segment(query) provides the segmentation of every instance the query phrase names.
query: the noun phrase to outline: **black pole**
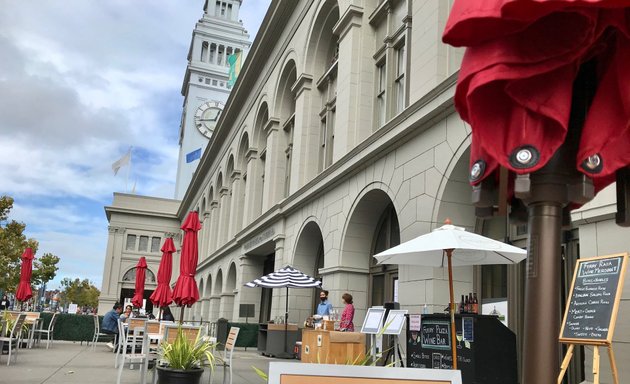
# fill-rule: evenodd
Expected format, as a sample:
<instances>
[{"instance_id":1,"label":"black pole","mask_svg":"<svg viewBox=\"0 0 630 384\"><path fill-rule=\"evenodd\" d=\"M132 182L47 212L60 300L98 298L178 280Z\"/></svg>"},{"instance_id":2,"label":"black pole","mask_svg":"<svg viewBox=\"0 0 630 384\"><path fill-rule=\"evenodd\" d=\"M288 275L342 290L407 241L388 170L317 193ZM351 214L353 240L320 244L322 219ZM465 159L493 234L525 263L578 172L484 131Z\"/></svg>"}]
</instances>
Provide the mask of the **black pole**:
<instances>
[{"instance_id":1,"label":"black pole","mask_svg":"<svg viewBox=\"0 0 630 384\"><path fill-rule=\"evenodd\" d=\"M515 181L515 196L524 202L528 209L528 228L529 234L526 281L524 339L522 377L521 384L555 383L560 369L560 345L558 341L561 318L560 298L561 260L561 238L563 223L563 216L567 207L571 203L583 204L594 197L592 182L576 170L575 162L583 124L594 93L596 78L595 66L592 61L583 65L574 83L573 95L568 132L565 141L543 168L530 174L518 176ZM528 158L527 153L514 156L516 162Z\"/></svg>"},{"instance_id":2,"label":"black pole","mask_svg":"<svg viewBox=\"0 0 630 384\"><path fill-rule=\"evenodd\" d=\"M288 296L289 291L289 287L287 285L286 289L285 310L285 320L284 341L284 347L283 349L285 353L286 354L290 353L287 350L288 329L288 300L289 294Z\"/></svg>"}]
</instances>

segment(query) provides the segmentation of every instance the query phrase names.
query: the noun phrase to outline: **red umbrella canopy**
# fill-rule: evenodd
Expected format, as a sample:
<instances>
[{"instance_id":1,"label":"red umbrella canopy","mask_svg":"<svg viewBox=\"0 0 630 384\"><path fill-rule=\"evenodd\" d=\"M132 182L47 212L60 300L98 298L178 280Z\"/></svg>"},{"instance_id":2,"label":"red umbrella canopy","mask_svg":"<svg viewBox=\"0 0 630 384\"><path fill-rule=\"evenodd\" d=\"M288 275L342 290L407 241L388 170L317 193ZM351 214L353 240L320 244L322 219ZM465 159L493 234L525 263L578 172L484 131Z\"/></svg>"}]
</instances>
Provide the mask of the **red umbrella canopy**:
<instances>
[{"instance_id":1,"label":"red umbrella canopy","mask_svg":"<svg viewBox=\"0 0 630 384\"><path fill-rule=\"evenodd\" d=\"M613 181L615 172L630 163L630 94L630 72L625 68L630 59L630 28L626 20L630 13L630 0L455 0L442 40L451 45L468 47L462 63L455 95L455 105L462 118L472 126L472 137L470 180L474 185L494 173L499 164L519 174L536 171L545 165L564 141L568 130L573 84L581 64L593 60L597 67L598 85L582 131L579 149L575 160L577 169L592 178L598 190Z\"/></svg>"},{"instance_id":2,"label":"red umbrella canopy","mask_svg":"<svg viewBox=\"0 0 630 384\"><path fill-rule=\"evenodd\" d=\"M196 302L199 298L198 288L194 278L196 271L198 260L198 238L197 233L201 228L197 212L191 210L180 229L185 231L182 244L180 264L180 273L173 292L173 301L179 306L190 306Z\"/></svg>"},{"instance_id":3,"label":"red umbrella canopy","mask_svg":"<svg viewBox=\"0 0 630 384\"><path fill-rule=\"evenodd\" d=\"M154 305L160 307L168 306L172 301L172 293L170 287L170 283L172 272L172 255L176 250L172 238L167 238L161 249L162 255L158 271L156 290L151 294L150 299Z\"/></svg>"},{"instance_id":4,"label":"red umbrella canopy","mask_svg":"<svg viewBox=\"0 0 630 384\"><path fill-rule=\"evenodd\" d=\"M134 307L142 308L143 306L144 290L146 270L147 266L145 257L141 257L138 262L136 266L135 287L135 293L131 301Z\"/></svg>"},{"instance_id":5,"label":"red umbrella canopy","mask_svg":"<svg viewBox=\"0 0 630 384\"><path fill-rule=\"evenodd\" d=\"M16 291L16 297L18 301L26 301L32 297L32 291L30 283L32 272L32 263L34 256L31 248L26 248L22 255L21 272L20 277L20 281Z\"/></svg>"}]
</instances>

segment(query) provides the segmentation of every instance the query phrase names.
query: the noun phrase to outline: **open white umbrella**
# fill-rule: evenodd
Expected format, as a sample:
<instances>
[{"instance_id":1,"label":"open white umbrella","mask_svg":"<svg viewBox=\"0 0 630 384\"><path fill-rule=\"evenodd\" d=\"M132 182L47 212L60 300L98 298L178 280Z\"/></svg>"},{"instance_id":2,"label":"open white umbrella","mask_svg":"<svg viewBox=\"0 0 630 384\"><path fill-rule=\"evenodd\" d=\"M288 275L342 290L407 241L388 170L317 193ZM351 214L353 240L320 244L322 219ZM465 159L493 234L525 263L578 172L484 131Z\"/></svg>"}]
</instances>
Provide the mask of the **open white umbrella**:
<instances>
[{"instance_id":1,"label":"open white umbrella","mask_svg":"<svg viewBox=\"0 0 630 384\"><path fill-rule=\"evenodd\" d=\"M431 232L420 236L382 252L374 256L379 264L394 264L417 265L433 267L443 267L448 266L450 298L451 338L453 361L453 368L457 370L456 342L454 312L454 300L452 266L495 264L508 264L517 263L525 259L527 251L477 234L468 232L463 228L452 225L448 219L445 225L435 229Z\"/></svg>"}]
</instances>

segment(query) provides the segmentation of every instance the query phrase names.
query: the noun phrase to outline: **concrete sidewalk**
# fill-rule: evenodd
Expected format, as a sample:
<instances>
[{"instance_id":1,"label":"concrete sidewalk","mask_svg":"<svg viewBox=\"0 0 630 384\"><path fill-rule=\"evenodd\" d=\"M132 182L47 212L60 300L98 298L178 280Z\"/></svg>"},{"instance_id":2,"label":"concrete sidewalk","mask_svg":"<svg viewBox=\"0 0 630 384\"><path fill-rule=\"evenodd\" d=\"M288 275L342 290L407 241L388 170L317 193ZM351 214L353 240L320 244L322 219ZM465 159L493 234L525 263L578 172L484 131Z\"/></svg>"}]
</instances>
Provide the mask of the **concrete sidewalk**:
<instances>
[{"instance_id":1,"label":"concrete sidewalk","mask_svg":"<svg viewBox=\"0 0 630 384\"><path fill-rule=\"evenodd\" d=\"M20 349L16 362L12 361L10 366L6 366L8 355L2 355L0 362L0 384L41 384L82 383L95 384L106 383L111 384L116 382L118 370L114 368L114 355L103 343L99 343L93 352L87 345L73 342L56 341L47 351L45 346L31 349ZM234 352L233 359L233 384L264 384L263 380L254 372L252 365L268 373L269 361L288 361L300 363L296 360L285 360L263 357L250 347L247 351L238 347ZM122 378L122 383L129 384L136 384L140 382L140 373L136 364L136 369L132 370L125 366ZM223 379L223 367L217 367L213 374L213 383L220 384ZM202 379L202 383L208 383L209 373L207 368ZM147 374L147 383L151 383L152 371Z\"/></svg>"}]
</instances>

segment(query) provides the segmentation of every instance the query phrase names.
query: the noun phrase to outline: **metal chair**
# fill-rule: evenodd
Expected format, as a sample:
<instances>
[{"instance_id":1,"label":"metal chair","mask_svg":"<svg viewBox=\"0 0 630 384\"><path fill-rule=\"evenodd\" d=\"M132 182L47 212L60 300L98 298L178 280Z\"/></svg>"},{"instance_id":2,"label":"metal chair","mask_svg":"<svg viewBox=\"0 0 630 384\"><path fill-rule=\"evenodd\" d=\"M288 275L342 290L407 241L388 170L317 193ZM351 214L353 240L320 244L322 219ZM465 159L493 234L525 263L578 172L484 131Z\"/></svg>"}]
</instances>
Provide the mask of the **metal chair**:
<instances>
[{"instance_id":1,"label":"metal chair","mask_svg":"<svg viewBox=\"0 0 630 384\"><path fill-rule=\"evenodd\" d=\"M23 313L18 315L17 319L14 322L11 331L7 337L0 337L0 341L4 343L8 343L8 355L7 366L10 365L12 353L15 348L14 359L15 361L17 358L17 353L19 349L19 345L21 340L22 328L24 322L27 314Z\"/></svg>"},{"instance_id":2,"label":"metal chair","mask_svg":"<svg viewBox=\"0 0 630 384\"><path fill-rule=\"evenodd\" d=\"M240 329L241 328L235 327L231 327L225 344L224 356L221 363L216 366L223 366L223 384L228 383L227 378L226 371L229 370L229 384L232 384L233 375L232 372L232 358L236 342ZM211 374L210 378L209 383L212 384L213 380L213 376Z\"/></svg>"},{"instance_id":3,"label":"metal chair","mask_svg":"<svg viewBox=\"0 0 630 384\"><path fill-rule=\"evenodd\" d=\"M110 341L114 339L114 334L100 332L100 327L99 316L96 314L93 315L94 327L94 333L92 341L92 349L94 352L96 345L96 344L101 338L105 338Z\"/></svg>"},{"instance_id":4,"label":"metal chair","mask_svg":"<svg viewBox=\"0 0 630 384\"><path fill-rule=\"evenodd\" d=\"M41 340L42 335L45 334L47 338L47 344L46 348L48 349L51 344L53 343L54 339L54 329L56 321L58 317L58 316L57 312L54 312L47 329L37 329L33 332L37 333L38 341Z\"/></svg>"},{"instance_id":5,"label":"metal chair","mask_svg":"<svg viewBox=\"0 0 630 384\"><path fill-rule=\"evenodd\" d=\"M121 354L121 360L119 366L117 361L118 369L117 384L121 384L122 373L125 363L129 362L131 368L136 363L140 364L141 383L145 383L145 376L146 372L145 367L149 357L148 344L148 334L145 321L142 322L129 323L129 328L126 333L120 328L124 328L122 324L119 320L119 332L123 333L124 340L119 340L119 346L123 346ZM138 352L138 347L140 347L140 351ZM129 352L127 348L131 348Z\"/></svg>"}]
</instances>

